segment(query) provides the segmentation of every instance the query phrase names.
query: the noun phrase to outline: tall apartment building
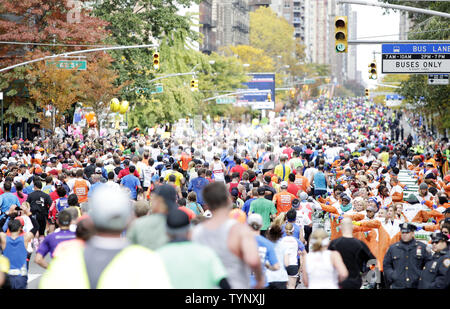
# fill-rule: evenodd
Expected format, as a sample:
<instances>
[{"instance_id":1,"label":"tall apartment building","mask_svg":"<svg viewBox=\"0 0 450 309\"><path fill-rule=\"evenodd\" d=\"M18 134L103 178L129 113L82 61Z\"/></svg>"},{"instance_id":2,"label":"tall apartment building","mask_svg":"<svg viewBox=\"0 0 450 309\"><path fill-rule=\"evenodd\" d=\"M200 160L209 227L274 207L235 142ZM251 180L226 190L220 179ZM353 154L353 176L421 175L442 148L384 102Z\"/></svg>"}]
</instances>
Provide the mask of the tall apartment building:
<instances>
[{"instance_id":1,"label":"tall apartment building","mask_svg":"<svg viewBox=\"0 0 450 309\"><path fill-rule=\"evenodd\" d=\"M249 3L250 11L254 11L261 7L269 7L272 1L273 0L249 0Z\"/></svg>"},{"instance_id":2,"label":"tall apartment building","mask_svg":"<svg viewBox=\"0 0 450 309\"><path fill-rule=\"evenodd\" d=\"M304 41L305 39L305 0L272 0L270 7L275 11L277 15L285 18L294 28L294 36Z\"/></svg>"},{"instance_id":3,"label":"tall apartment building","mask_svg":"<svg viewBox=\"0 0 450 309\"><path fill-rule=\"evenodd\" d=\"M220 51L221 47L232 45L249 45L249 10L250 12L249 0L204 0L200 5L200 22L202 26L200 30L204 37L204 41L200 49L205 53L216 52Z\"/></svg>"}]
</instances>

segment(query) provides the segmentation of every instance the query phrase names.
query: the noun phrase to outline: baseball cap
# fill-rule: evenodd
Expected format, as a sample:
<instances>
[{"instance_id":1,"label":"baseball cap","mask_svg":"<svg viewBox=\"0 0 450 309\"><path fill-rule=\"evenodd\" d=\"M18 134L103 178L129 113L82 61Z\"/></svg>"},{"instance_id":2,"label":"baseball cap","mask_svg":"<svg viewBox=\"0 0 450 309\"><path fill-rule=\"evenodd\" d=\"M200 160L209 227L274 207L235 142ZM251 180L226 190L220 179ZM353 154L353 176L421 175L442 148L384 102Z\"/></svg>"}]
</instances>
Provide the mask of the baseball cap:
<instances>
[{"instance_id":1,"label":"baseball cap","mask_svg":"<svg viewBox=\"0 0 450 309\"><path fill-rule=\"evenodd\" d=\"M345 199L346 200L351 201L351 199L347 194L343 193L340 195L341 199Z\"/></svg>"},{"instance_id":2,"label":"baseball cap","mask_svg":"<svg viewBox=\"0 0 450 309\"><path fill-rule=\"evenodd\" d=\"M263 195L265 192L266 191L264 187L258 187L257 192L258 190L258 195Z\"/></svg>"},{"instance_id":3,"label":"baseball cap","mask_svg":"<svg viewBox=\"0 0 450 309\"><path fill-rule=\"evenodd\" d=\"M97 174L101 174L102 173L102 169L100 167L96 167L95 169L95 173Z\"/></svg>"},{"instance_id":4,"label":"baseball cap","mask_svg":"<svg viewBox=\"0 0 450 309\"><path fill-rule=\"evenodd\" d=\"M280 187L283 188L287 188L288 187L288 183L286 181L282 181L284 182L281 182Z\"/></svg>"},{"instance_id":5,"label":"baseball cap","mask_svg":"<svg viewBox=\"0 0 450 309\"><path fill-rule=\"evenodd\" d=\"M187 232L189 230L190 226L189 216L183 211L179 209L174 209L174 210L170 212L167 216L166 223L167 233L172 235L183 234Z\"/></svg>"},{"instance_id":6,"label":"baseball cap","mask_svg":"<svg viewBox=\"0 0 450 309\"><path fill-rule=\"evenodd\" d=\"M256 213L253 213L248 216L247 221L248 225L256 225L260 227L264 226L263 225L263 220L261 215Z\"/></svg>"},{"instance_id":7,"label":"baseball cap","mask_svg":"<svg viewBox=\"0 0 450 309\"><path fill-rule=\"evenodd\" d=\"M175 188L170 185L166 184L156 187L152 194L155 194L161 197L164 201L167 206L169 211L173 209L177 209L176 200L176 196L177 194Z\"/></svg>"},{"instance_id":8,"label":"baseball cap","mask_svg":"<svg viewBox=\"0 0 450 309\"><path fill-rule=\"evenodd\" d=\"M428 185L425 183L421 183L419 187L419 189L424 190L424 189L428 189Z\"/></svg>"},{"instance_id":9,"label":"baseball cap","mask_svg":"<svg viewBox=\"0 0 450 309\"><path fill-rule=\"evenodd\" d=\"M293 199L292 202L292 206L294 209L298 209L300 205L300 200L298 199Z\"/></svg>"},{"instance_id":10,"label":"baseball cap","mask_svg":"<svg viewBox=\"0 0 450 309\"><path fill-rule=\"evenodd\" d=\"M308 199L308 194L305 192L301 192L299 196L300 200L303 201Z\"/></svg>"},{"instance_id":11,"label":"baseball cap","mask_svg":"<svg viewBox=\"0 0 450 309\"><path fill-rule=\"evenodd\" d=\"M232 196L238 196L239 192L239 190L235 187L236 188L232 188L231 193Z\"/></svg>"},{"instance_id":12,"label":"baseball cap","mask_svg":"<svg viewBox=\"0 0 450 309\"><path fill-rule=\"evenodd\" d=\"M131 218L133 209L129 195L125 190L105 186L101 186L95 190L92 196L89 200L89 215L92 219L96 227L104 230L121 231L126 227Z\"/></svg>"}]
</instances>

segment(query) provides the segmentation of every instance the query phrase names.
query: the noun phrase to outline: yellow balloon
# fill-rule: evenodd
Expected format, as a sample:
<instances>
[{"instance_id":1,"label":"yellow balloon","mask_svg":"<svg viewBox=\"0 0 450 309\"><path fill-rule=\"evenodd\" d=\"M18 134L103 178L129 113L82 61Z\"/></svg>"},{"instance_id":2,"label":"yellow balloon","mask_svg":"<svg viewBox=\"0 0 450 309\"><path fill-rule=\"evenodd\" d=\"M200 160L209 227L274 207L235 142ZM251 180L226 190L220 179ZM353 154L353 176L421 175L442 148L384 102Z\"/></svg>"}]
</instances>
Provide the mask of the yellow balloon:
<instances>
[{"instance_id":1,"label":"yellow balloon","mask_svg":"<svg viewBox=\"0 0 450 309\"><path fill-rule=\"evenodd\" d=\"M252 124L253 126L257 126L259 123L259 119L256 119L256 118L252 120Z\"/></svg>"},{"instance_id":2,"label":"yellow balloon","mask_svg":"<svg viewBox=\"0 0 450 309\"><path fill-rule=\"evenodd\" d=\"M122 101L120 105L120 108L119 113L121 114L125 114L127 112L129 105L128 101Z\"/></svg>"},{"instance_id":3,"label":"yellow balloon","mask_svg":"<svg viewBox=\"0 0 450 309\"><path fill-rule=\"evenodd\" d=\"M112 112L116 112L119 111L120 102L117 98L113 98L110 103L111 103L110 105L110 109Z\"/></svg>"}]
</instances>

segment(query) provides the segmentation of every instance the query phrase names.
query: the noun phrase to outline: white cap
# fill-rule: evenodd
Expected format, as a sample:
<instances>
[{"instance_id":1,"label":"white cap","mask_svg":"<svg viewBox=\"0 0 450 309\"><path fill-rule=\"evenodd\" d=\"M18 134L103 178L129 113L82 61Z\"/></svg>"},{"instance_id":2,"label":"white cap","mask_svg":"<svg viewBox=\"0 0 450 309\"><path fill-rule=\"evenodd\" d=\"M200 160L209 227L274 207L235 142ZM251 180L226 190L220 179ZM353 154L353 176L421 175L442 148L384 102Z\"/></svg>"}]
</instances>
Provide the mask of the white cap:
<instances>
[{"instance_id":1,"label":"white cap","mask_svg":"<svg viewBox=\"0 0 450 309\"><path fill-rule=\"evenodd\" d=\"M260 226L263 226L263 220L261 215L256 213L253 213L248 216L247 222L249 225L256 224Z\"/></svg>"},{"instance_id":2,"label":"white cap","mask_svg":"<svg viewBox=\"0 0 450 309\"><path fill-rule=\"evenodd\" d=\"M308 194L305 192L301 192L299 196L300 200L303 201L308 199Z\"/></svg>"},{"instance_id":3,"label":"white cap","mask_svg":"<svg viewBox=\"0 0 450 309\"><path fill-rule=\"evenodd\" d=\"M92 196L89 200L89 215L92 219L96 227L108 231L121 231L125 229L131 218L133 210L131 200L128 193L123 189L119 189L106 186L99 186L94 192Z\"/></svg>"},{"instance_id":4,"label":"white cap","mask_svg":"<svg viewBox=\"0 0 450 309\"><path fill-rule=\"evenodd\" d=\"M281 182L280 187L283 188L287 188L288 187L288 183L286 181L282 181L284 182Z\"/></svg>"}]
</instances>

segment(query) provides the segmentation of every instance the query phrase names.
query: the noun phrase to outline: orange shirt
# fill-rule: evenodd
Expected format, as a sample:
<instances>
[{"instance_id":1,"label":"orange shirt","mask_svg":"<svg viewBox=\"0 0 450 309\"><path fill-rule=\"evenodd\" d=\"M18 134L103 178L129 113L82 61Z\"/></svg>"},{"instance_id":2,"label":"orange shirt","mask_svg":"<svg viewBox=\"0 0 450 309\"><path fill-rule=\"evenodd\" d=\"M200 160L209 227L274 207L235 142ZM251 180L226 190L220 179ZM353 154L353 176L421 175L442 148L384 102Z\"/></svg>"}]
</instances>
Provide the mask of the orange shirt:
<instances>
[{"instance_id":1,"label":"orange shirt","mask_svg":"<svg viewBox=\"0 0 450 309\"><path fill-rule=\"evenodd\" d=\"M307 190L310 186L310 184L308 178L304 176L298 175L296 175L294 183L299 186L300 190L307 192Z\"/></svg>"},{"instance_id":2,"label":"orange shirt","mask_svg":"<svg viewBox=\"0 0 450 309\"><path fill-rule=\"evenodd\" d=\"M284 191L285 192L280 192L275 194L273 198L273 201L276 206L277 210L277 216L282 212L287 212L292 206L292 202L296 197L296 196L288 192Z\"/></svg>"},{"instance_id":3,"label":"orange shirt","mask_svg":"<svg viewBox=\"0 0 450 309\"><path fill-rule=\"evenodd\" d=\"M181 168L185 171L187 171L189 162L192 161L192 158L185 153L184 152L181 156L180 160L181 162Z\"/></svg>"}]
</instances>

